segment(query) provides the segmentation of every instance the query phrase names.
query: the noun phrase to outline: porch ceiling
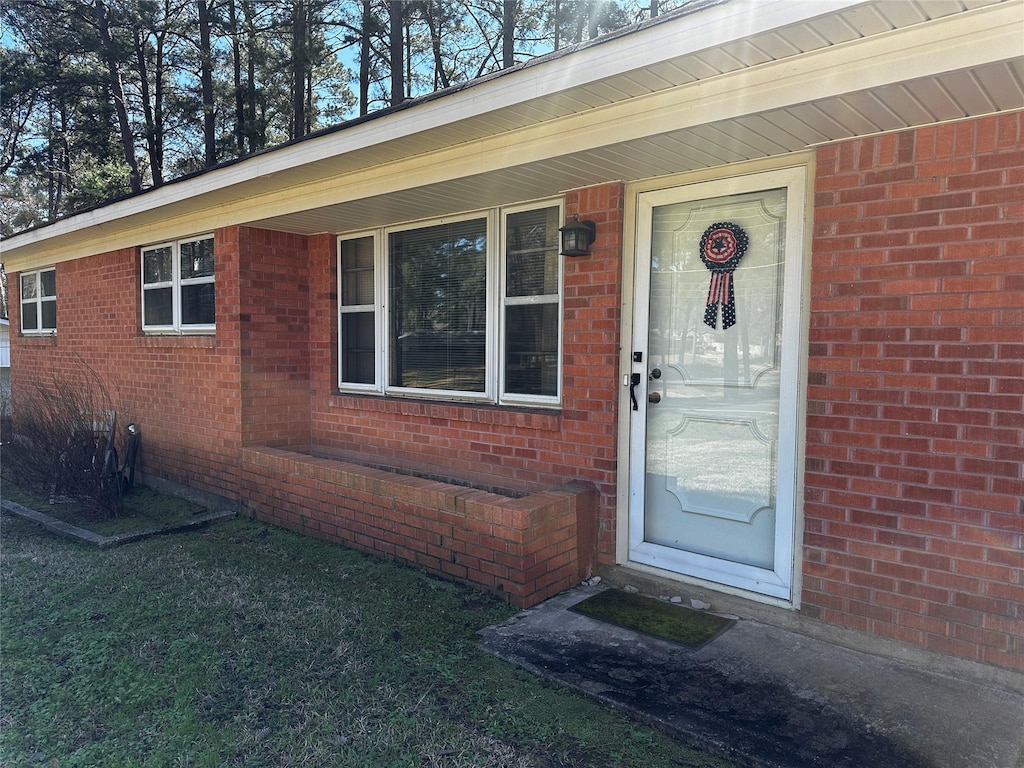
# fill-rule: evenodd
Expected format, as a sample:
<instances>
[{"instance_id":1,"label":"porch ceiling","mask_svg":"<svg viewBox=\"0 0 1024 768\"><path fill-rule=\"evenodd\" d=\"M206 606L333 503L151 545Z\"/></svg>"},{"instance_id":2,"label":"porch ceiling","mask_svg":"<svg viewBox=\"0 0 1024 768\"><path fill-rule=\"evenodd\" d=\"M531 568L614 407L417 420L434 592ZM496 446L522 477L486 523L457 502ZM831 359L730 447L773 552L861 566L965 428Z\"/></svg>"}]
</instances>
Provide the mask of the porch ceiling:
<instances>
[{"instance_id":1,"label":"porch ceiling","mask_svg":"<svg viewBox=\"0 0 1024 768\"><path fill-rule=\"evenodd\" d=\"M9 271L163 239L234 223L301 233L341 232L561 194L566 190L613 180L636 180L784 154L851 137L1024 108L1024 0L706 0L685 12L570 53L558 53L450 93L427 97L406 106L8 239L2 244Z\"/></svg>"}]
</instances>

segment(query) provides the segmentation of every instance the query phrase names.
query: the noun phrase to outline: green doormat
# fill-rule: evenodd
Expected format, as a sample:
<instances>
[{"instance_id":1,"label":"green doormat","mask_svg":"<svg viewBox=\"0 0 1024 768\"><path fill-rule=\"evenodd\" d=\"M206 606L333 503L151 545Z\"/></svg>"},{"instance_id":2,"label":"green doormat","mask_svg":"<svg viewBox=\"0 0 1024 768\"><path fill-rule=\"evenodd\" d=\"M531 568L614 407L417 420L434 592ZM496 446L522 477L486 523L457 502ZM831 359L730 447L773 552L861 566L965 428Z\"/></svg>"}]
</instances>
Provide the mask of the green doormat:
<instances>
[{"instance_id":1,"label":"green doormat","mask_svg":"<svg viewBox=\"0 0 1024 768\"><path fill-rule=\"evenodd\" d=\"M626 628L695 648L699 648L730 627L735 621L674 604L616 589L608 589L570 607L574 612Z\"/></svg>"}]
</instances>

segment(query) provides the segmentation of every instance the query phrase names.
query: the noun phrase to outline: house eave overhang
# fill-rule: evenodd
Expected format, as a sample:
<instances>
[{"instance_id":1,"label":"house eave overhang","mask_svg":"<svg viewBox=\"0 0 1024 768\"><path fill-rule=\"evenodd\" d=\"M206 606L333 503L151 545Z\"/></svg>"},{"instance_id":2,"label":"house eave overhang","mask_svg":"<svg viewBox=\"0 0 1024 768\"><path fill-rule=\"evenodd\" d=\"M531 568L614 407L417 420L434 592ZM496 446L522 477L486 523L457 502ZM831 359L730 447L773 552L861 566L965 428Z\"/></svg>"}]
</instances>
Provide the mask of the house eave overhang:
<instances>
[{"instance_id":1,"label":"house eave overhang","mask_svg":"<svg viewBox=\"0 0 1024 768\"><path fill-rule=\"evenodd\" d=\"M0 244L0 254L9 272L233 225L251 225L301 233L338 232L559 194L566 190L614 180L631 180L795 152L829 141L1024 108L1024 45L1019 31L1024 0L1009 0L923 20L905 19L884 30L882 3L847 0L729 0L636 30L387 112L12 237Z\"/></svg>"}]
</instances>

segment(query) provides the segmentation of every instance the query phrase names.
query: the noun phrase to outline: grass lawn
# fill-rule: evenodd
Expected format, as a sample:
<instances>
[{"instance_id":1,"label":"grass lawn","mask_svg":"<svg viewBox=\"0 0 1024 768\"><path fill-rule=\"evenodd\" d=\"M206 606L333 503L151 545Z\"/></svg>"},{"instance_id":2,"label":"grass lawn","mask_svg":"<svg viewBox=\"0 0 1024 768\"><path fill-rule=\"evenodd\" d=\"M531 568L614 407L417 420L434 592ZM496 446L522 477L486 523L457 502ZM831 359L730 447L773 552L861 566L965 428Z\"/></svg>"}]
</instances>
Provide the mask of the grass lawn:
<instances>
[{"instance_id":1,"label":"grass lawn","mask_svg":"<svg viewBox=\"0 0 1024 768\"><path fill-rule=\"evenodd\" d=\"M105 551L59 538L5 512L0 526L0 766L27 766L305 766L546 766L727 767L727 762L695 752L588 699L554 687L477 650L476 630L511 616L515 610L478 593L407 568L244 519L223 522L197 532L159 537Z\"/></svg>"}]
</instances>

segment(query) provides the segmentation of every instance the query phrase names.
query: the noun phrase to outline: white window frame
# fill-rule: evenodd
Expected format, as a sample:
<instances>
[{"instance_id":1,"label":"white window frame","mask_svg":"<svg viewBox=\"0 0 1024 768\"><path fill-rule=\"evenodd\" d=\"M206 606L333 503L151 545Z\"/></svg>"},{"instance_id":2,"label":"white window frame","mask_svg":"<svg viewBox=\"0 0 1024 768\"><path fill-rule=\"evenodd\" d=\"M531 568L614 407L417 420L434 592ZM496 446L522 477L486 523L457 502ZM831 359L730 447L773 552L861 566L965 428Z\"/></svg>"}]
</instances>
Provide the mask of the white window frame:
<instances>
[{"instance_id":1,"label":"white window frame","mask_svg":"<svg viewBox=\"0 0 1024 768\"><path fill-rule=\"evenodd\" d=\"M557 295L552 300L552 294L515 297L508 296L506 283L507 271L507 223L510 215L522 212L547 208L557 208L556 221L561 222L565 220L563 203L559 199L506 207L500 210L500 259L499 269L500 283L499 335L501 342L498 349L498 365L500 380L501 403L509 404L546 406L561 403L564 312L564 257L557 253L558 277ZM556 394L552 396L506 392L506 375L507 369L504 353L508 330L506 326L507 307L535 305L557 303L557 339ZM560 243L555 247L560 251Z\"/></svg>"},{"instance_id":2,"label":"white window frame","mask_svg":"<svg viewBox=\"0 0 1024 768\"><path fill-rule=\"evenodd\" d=\"M201 284L216 284L216 243L213 232L144 246L140 250L141 318L143 332L154 334L207 334L215 332L217 323L201 324L184 324L181 319L182 287ZM182 244L198 242L208 240L214 241L214 274L195 278L181 278L180 249ZM168 324L145 324L147 291L171 287L172 305L172 322ZM149 283L145 282L145 257L147 252L170 247L172 255L172 280Z\"/></svg>"},{"instance_id":3,"label":"white window frame","mask_svg":"<svg viewBox=\"0 0 1024 768\"><path fill-rule=\"evenodd\" d=\"M53 335L57 332L56 310L57 306L56 267L47 267L38 269L23 271L19 276L19 288L21 333L27 335ZM42 296L42 275L51 271L54 275L54 294L50 296ZM24 307L31 304L35 310L35 314L39 327L32 329L26 329L24 324L25 316ZM43 303L54 303L54 327L43 327ZM34 276L36 283L36 296L26 299L24 295L25 277Z\"/></svg>"},{"instance_id":4,"label":"white window frame","mask_svg":"<svg viewBox=\"0 0 1024 768\"><path fill-rule=\"evenodd\" d=\"M386 336L386 329L382 327L384 304L383 284L381 273L385 263L383 249L384 240L381 230L369 230L349 233L338 237L337 250L337 301L338 363L337 380L342 390L357 392L382 392L385 373L383 361L386 359L381 353ZM345 382L345 359L343 343L343 316L350 313L355 314L365 313L370 311L374 312L374 348L375 352L374 379L373 383ZM374 296L373 305L344 305L342 258L343 242L370 238L373 244Z\"/></svg>"},{"instance_id":5,"label":"white window frame","mask_svg":"<svg viewBox=\"0 0 1024 768\"><path fill-rule=\"evenodd\" d=\"M368 230L353 231L337 237L337 346L338 362L337 381L339 391L436 400L557 408L561 403L564 284L564 262L559 256L557 297L507 297L505 281L506 260L505 240L508 215L529 210L558 207L557 221L564 221L564 202L560 199L550 199L501 208L494 208ZM394 386L388 381L392 349L390 337L391 309L389 301L390 234L398 232L426 228L481 218L486 219L486 305L487 309L485 389L481 392L471 392ZM507 306L558 302L558 345L557 390L554 396L505 393L505 319ZM372 237L374 245L374 273L375 379L373 383L345 382L342 318L348 312L368 312L368 305L343 306L342 265L342 244L347 241Z\"/></svg>"}]
</instances>

